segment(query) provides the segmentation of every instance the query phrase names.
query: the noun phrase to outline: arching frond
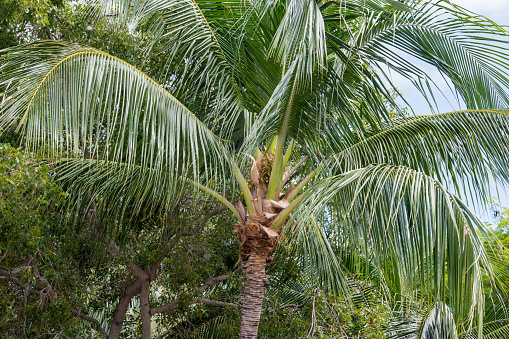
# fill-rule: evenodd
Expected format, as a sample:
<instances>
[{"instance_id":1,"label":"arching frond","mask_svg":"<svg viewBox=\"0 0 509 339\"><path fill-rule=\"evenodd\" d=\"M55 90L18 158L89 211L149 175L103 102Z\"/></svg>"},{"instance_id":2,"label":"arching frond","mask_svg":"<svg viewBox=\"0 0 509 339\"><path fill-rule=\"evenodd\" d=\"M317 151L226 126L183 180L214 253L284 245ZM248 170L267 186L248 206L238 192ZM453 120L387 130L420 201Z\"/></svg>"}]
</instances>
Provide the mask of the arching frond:
<instances>
[{"instance_id":1,"label":"arching frond","mask_svg":"<svg viewBox=\"0 0 509 339\"><path fill-rule=\"evenodd\" d=\"M414 81L415 85L424 93L429 89L422 87L418 79L433 83L432 79L403 55L410 55L436 67L444 75L450 79L456 91L470 109L483 108L500 108L509 106L509 96L506 90L509 84L506 74L509 68L509 60L503 36L507 36L507 32L487 19L442 1L435 2L415 0L406 3L414 9L410 11L396 11L389 15L370 15L363 23L361 29L345 47L376 68L376 60Z\"/></svg>"},{"instance_id":2,"label":"arching frond","mask_svg":"<svg viewBox=\"0 0 509 339\"><path fill-rule=\"evenodd\" d=\"M317 182L308 189L305 199L295 212L293 218L297 224L294 228L296 233L302 227L307 228L318 215L332 220L327 227L336 227L345 231L352 228L359 230L350 234L358 234L359 238L349 240L364 245L367 252L373 253L382 276L388 283L394 295L400 294L411 300L416 298L416 291L420 292L419 299L426 295L437 301L443 301L452 308L456 322L470 328L474 317L481 320L484 305L482 272L488 272L488 276L492 276L491 264L484 247L483 239L490 239L490 234L483 223L457 198L446 191L439 183L417 171L401 166L371 165L364 168L351 171L339 176L327 178Z\"/></svg>"},{"instance_id":3,"label":"arching frond","mask_svg":"<svg viewBox=\"0 0 509 339\"><path fill-rule=\"evenodd\" d=\"M299 65L297 76L307 78L312 76L317 66L325 67L326 63L327 47L325 37L325 28L323 18L318 3L314 0L294 0L287 2L285 15L282 19L279 25L272 42L271 50L282 63L284 69L290 66L293 61L297 57L301 57L306 61Z\"/></svg>"},{"instance_id":4,"label":"arching frond","mask_svg":"<svg viewBox=\"0 0 509 339\"><path fill-rule=\"evenodd\" d=\"M144 34L149 34L152 41L151 47L147 52L155 51L165 60L163 69L154 74L156 80L163 84L180 100L194 112L213 126L220 135L230 137L246 105L242 102L243 89L234 72L238 47L237 40L242 40L242 35L251 16L255 15L255 9L244 1L233 0L219 3L196 0L139 0L135 1L113 0L95 0L96 12L113 11L129 24L143 26ZM235 32L235 37L229 36L231 30Z\"/></svg>"},{"instance_id":5,"label":"arching frond","mask_svg":"<svg viewBox=\"0 0 509 339\"><path fill-rule=\"evenodd\" d=\"M322 226L315 218L310 217L307 223L303 223L297 226L291 224L287 225L283 231L286 237L286 243L293 255L292 256L300 259L308 277L313 277L313 285L329 290L337 295L341 294L350 299L351 294L347 280L344 276L340 261L338 260Z\"/></svg>"},{"instance_id":6,"label":"arching frond","mask_svg":"<svg viewBox=\"0 0 509 339\"><path fill-rule=\"evenodd\" d=\"M492 176L500 183L506 183L509 176L509 167L505 158L509 150L509 115L505 111L487 110L461 111L425 116L419 116L395 120L391 123L382 125L380 131L367 133L368 137L352 144L345 143L346 148L335 156L335 160L342 172L363 167L373 163L386 163L394 165L403 165L421 171L442 181L452 179L458 191L464 191L481 199L489 198L489 192L485 192Z\"/></svg>"},{"instance_id":7,"label":"arching frond","mask_svg":"<svg viewBox=\"0 0 509 339\"><path fill-rule=\"evenodd\" d=\"M152 193L157 197L174 192L177 199L182 176L189 176L198 180L203 175L209 177L223 172L224 151L222 143L196 116L160 85L132 66L103 52L73 44L44 41L9 49L0 61L0 86L10 85L6 94L7 98L0 107L0 128L15 125L22 130L28 145L34 148L44 149L47 145L51 153L66 153L74 157L107 161L108 172L103 175L110 179L114 170L121 170L114 174L122 176L121 168L111 168L118 163L139 167L138 174L130 178L121 178L126 183L130 180L150 180L150 185L143 187L147 182L137 188L137 192L121 192L121 196L130 193L139 198ZM153 171L166 174L164 178L152 176ZM111 186L112 190L120 188ZM171 204L167 198L166 205Z\"/></svg>"}]
</instances>

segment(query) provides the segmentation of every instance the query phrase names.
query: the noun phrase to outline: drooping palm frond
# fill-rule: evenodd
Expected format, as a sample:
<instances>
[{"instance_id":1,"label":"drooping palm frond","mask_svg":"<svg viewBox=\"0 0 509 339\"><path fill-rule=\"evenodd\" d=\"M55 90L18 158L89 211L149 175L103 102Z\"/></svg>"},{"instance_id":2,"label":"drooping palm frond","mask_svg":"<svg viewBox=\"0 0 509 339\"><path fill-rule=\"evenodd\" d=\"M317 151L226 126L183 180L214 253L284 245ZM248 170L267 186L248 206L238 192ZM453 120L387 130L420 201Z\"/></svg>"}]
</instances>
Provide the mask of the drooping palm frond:
<instances>
[{"instance_id":1,"label":"drooping palm frond","mask_svg":"<svg viewBox=\"0 0 509 339\"><path fill-rule=\"evenodd\" d=\"M188 0L142 0L133 2L121 0L96 0L92 8L96 15L113 11L129 25L143 27L144 34L148 34L153 42L147 52L157 52L165 61L165 66L154 74L156 80L171 91L176 97L200 117L210 123L223 136L230 137L239 119L242 119L245 106L242 100L243 89L234 73L234 62L231 57L236 55L237 47L236 39L241 39L244 29L243 25L250 22L249 17L253 15L254 8L243 1L212 2ZM228 35L231 30L235 31L233 44Z\"/></svg>"},{"instance_id":2,"label":"drooping palm frond","mask_svg":"<svg viewBox=\"0 0 509 339\"><path fill-rule=\"evenodd\" d=\"M347 16L359 18L369 12L382 13L389 13L394 10L409 10L408 6L401 2L388 0L340 1L326 1L294 0L285 3L285 14L280 23L272 41L270 53L275 55L287 68L297 56L302 56L305 61L301 66L298 76L311 76L317 67L327 67L327 61L328 48L326 38L328 32L326 28L334 28L334 24L327 27L327 23L334 23L345 24Z\"/></svg>"},{"instance_id":3,"label":"drooping palm frond","mask_svg":"<svg viewBox=\"0 0 509 339\"><path fill-rule=\"evenodd\" d=\"M310 218L309 222L297 227L291 224L287 225L284 230L284 234L288 237L287 241L290 247L289 250L294 258L300 258L302 266L308 277L313 277L313 286L326 289L337 295L343 295L347 298L351 298L351 292L347 280L344 275L343 269L323 229L315 218Z\"/></svg>"},{"instance_id":4,"label":"drooping palm frond","mask_svg":"<svg viewBox=\"0 0 509 339\"><path fill-rule=\"evenodd\" d=\"M505 111L491 110L476 110L474 111L461 111L425 116L419 116L394 120L387 124L383 124L378 132L368 131L365 138L351 144L344 138L344 149L333 157L341 172L364 167L372 163L386 163L394 165L403 165L418 170L443 182L452 178L458 192L465 192L472 196L477 196L480 200L488 198L490 194L486 190L490 182L490 178L494 178L497 183L506 184L509 177L509 169L504 156L509 152L509 115Z\"/></svg>"},{"instance_id":5,"label":"drooping palm frond","mask_svg":"<svg viewBox=\"0 0 509 339\"><path fill-rule=\"evenodd\" d=\"M386 65L393 70L412 80L424 94L430 89L428 85L434 81L404 55L409 55L434 66L444 75L451 80L455 90L464 101L469 109L508 107L509 97L506 89L509 83L505 75L509 67L509 60L503 36L507 36L507 32L484 17L471 13L446 1L429 1L413 0L406 3L413 11L395 11L390 14L370 14L363 22L361 28L357 31L343 44L343 48L353 53L379 71L384 72L380 65ZM427 83L424 87L420 81Z\"/></svg>"},{"instance_id":6,"label":"drooping palm frond","mask_svg":"<svg viewBox=\"0 0 509 339\"><path fill-rule=\"evenodd\" d=\"M484 305L482 271L492 276L491 264L483 245L483 238L489 239L490 235L484 224L458 199L446 191L439 183L417 171L402 166L370 165L370 166L316 182L306 193L306 198L295 212L293 218L297 224L294 232L288 234L289 242L297 235L300 227L308 228L317 215L327 215L337 222L330 227L357 228L358 239L349 239L366 247L367 252L373 253L384 280L390 280L395 289L393 293L402 295L411 300L416 299L415 290L420 291L420 298L427 295L437 301L443 301L452 308L455 322L470 329L475 316L481 318Z\"/></svg>"},{"instance_id":7,"label":"drooping palm frond","mask_svg":"<svg viewBox=\"0 0 509 339\"><path fill-rule=\"evenodd\" d=\"M88 47L60 42L42 41L6 50L0 61L0 86L11 85L5 94L7 98L0 107L0 128L16 125L23 130L28 146L41 149L49 145L49 151L54 154L64 152L73 157L93 159L106 164L105 180L111 180L112 175L120 175L122 182L129 186L129 180L141 180L132 197L147 199L165 197L164 206L173 203L182 184L181 176L190 176L198 181L201 175L209 176L222 173L225 154L222 142L190 111L160 85L132 66L107 54ZM123 170L118 164L127 165L130 171L137 172L133 177L122 177ZM164 180L153 173L165 173ZM72 174L79 175L79 165ZM172 199L169 192L175 193Z\"/></svg>"},{"instance_id":8,"label":"drooping palm frond","mask_svg":"<svg viewBox=\"0 0 509 339\"><path fill-rule=\"evenodd\" d=\"M437 338L450 339L458 339L457 326L452 312L448 305L443 302L436 302L428 306L424 303L418 303L407 305L403 308L397 306L400 310L395 310L392 317L387 330L388 337L392 339L433 339Z\"/></svg>"},{"instance_id":9,"label":"drooping palm frond","mask_svg":"<svg viewBox=\"0 0 509 339\"><path fill-rule=\"evenodd\" d=\"M305 62L301 63L296 77L308 76L312 76L317 66L325 67L326 63L327 47L325 39L325 27L319 4L313 0L295 0L287 2L285 14L280 23L272 41L271 51L283 65L283 69L287 69L297 57L301 57Z\"/></svg>"},{"instance_id":10,"label":"drooping palm frond","mask_svg":"<svg viewBox=\"0 0 509 339\"><path fill-rule=\"evenodd\" d=\"M464 338L478 339L479 337L478 332L479 328L482 330L483 338L492 339L505 338L509 336L509 306L507 301L499 295L493 293L485 297L486 303L485 312L482 325L467 332L462 334Z\"/></svg>"}]
</instances>

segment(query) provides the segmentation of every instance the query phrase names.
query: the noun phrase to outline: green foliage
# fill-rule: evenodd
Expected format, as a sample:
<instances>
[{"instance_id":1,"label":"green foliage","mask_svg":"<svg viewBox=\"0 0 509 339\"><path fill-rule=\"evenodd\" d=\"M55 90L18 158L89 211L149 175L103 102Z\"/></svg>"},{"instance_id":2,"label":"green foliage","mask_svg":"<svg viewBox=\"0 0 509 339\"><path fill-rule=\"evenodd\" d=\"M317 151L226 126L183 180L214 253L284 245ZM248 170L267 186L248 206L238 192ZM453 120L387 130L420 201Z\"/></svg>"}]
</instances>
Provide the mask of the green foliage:
<instances>
[{"instance_id":1,"label":"green foliage","mask_svg":"<svg viewBox=\"0 0 509 339\"><path fill-rule=\"evenodd\" d=\"M346 284L335 249L345 249L374 263L392 297L402 294L417 301L448 302L458 328L468 331L484 308L481 271L491 268L478 231L484 228L468 208L442 185L450 176L457 188L466 182L469 194L484 198L490 174L495 173L497 180L507 182L509 170L506 157L509 115L492 109L509 103L505 31L481 16L475 17L447 2L411 1L405 2L376 0L320 3L306 0L276 1L265 9L247 1L119 1L118 19L101 17L92 23L73 11L64 13L48 32L44 15L12 13L5 19L12 39L7 46L42 37L65 39L72 43L40 41L3 51L0 61L0 84L2 97L0 128L9 128L20 123L29 146L38 146L75 157L59 163L58 172L74 202L94 201L102 228L122 237L123 254L104 263L92 260L90 253L72 252L107 247L103 244L77 245L65 255L78 258L84 278L78 286L90 286L89 293L98 294L86 300L84 307L109 317L124 282L133 278L127 267L133 261L146 266L161 255L162 221L182 200L188 177L225 192L231 170L251 161L245 156L277 136L272 172L279 177L284 147L293 140L307 164L297 172L296 181L311 173L317 177L298 199L306 198L300 210L285 209L285 215L294 214L285 230L287 242L300 249L289 253L302 256L292 264L292 274L278 276L284 283L301 282L300 268L314 281L300 292L309 300L301 307L280 309L289 301L278 294L268 297L261 327L261 336L382 336L381 328L389 314L383 301L348 304L336 295ZM202 235L184 240L167 255L162 273L151 292L151 301L163 303L179 297L177 312L154 319L171 336L194 336L198 330L222 327L220 319L233 319L238 326L238 311L198 307L190 302L199 285L210 276L234 270L236 246L228 227L216 232L208 223ZM405 117L382 81L381 63L409 78L426 95L434 79L401 56L408 53L436 67L449 78L468 108L483 109L422 117ZM22 237L37 254L63 248L67 230L53 227L53 221L32 229L7 206L7 217L21 231L9 235L5 248L12 248L13 257L4 256L10 272L35 259L43 273L26 271L37 279L32 286L43 288L39 275L57 280L46 266L48 262L66 273L66 266L53 256L50 261L27 255L10 238ZM239 301L238 276L207 293L219 300ZM170 226L176 230L189 230L206 210L183 209L189 214ZM131 324L126 332L139 337L139 318L132 306ZM268 182L271 198L277 198L275 180L273 175ZM127 223L117 219L121 211L133 218ZM15 329L22 323L19 316L8 319ZM134 32L121 23L141 22ZM36 217L52 210L50 201L46 210L37 210ZM231 334L234 330L223 327L218 332ZM233 143L240 152L232 159ZM251 192L243 193L248 206ZM37 198L37 204L50 200Z\"/></svg>"},{"instance_id":2,"label":"green foliage","mask_svg":"<svg viewBox=\"0 0 509 339\"><path fill-rule=\"evenodd\" d=\"M50 228L56 226L59 216L54 209L65 195L53 181L50 175L48 166L40 164L29 155L5 144L0 144L0 223L2 227L0 231L0 243L3 249L32 252L39 247Z\"/></svg>"},{"instance_id":3,"label":"green foliage","mask_svg":"<svg viewBox=\"0 0 509 339\"><path fill-rule=\"evenodd\" d=\"M44 337L50 338L60 333L67 335L75 335L80 327L79 322L70 313L80 294L74 285L79 275L73 257L80 245L57 210L64 194L51 178L48 166L41 164L29 154L5 144L0 144L0 272L1 277L0 282L0 331L8 337L33 337L45 333ZM31 290L40 291L36 293Z\"/></svg>"},{"instance_id":4,"label":"green foliage","mask_svg":"<svg viewBox=\"0 0 509 339\"><path fill-rule=\"evenodd\" d=\"M304 302L294 307L284 307L280 300L268 297L266 301L260 327L260 338L331 338L342 337L355 338L359 337L373 339L385 338L384 330L389 319L389 305L381 300L360 301L352 303L342 297L319 290L313 290L308 293ZM368 281L358 281L356 285L360 292L364 285L369 285Z\"/></svg>"},{"instance_id":5,"label":"green foliage","mask_svg":"<svg viewBox=\"0 0 509 339\"><path fill-rule=\"evenodd\" d=\"M59 21L64 11L64 0L6 0L0 2L0 49L2 49L37 39L50 39L56 36Z\"/></svg>"},{"instance_id":6,"label":"green foliage","mask_svg":"<svg viewBox=\"0 0 509 339\"><path fill-rule=\"evenodd\" d=\"M509 249L509 209L507 208L503 208L503 210L500 214L500 218L498 223L494 231L495 234L505 247Z\"/></svg>"}]
</instances>

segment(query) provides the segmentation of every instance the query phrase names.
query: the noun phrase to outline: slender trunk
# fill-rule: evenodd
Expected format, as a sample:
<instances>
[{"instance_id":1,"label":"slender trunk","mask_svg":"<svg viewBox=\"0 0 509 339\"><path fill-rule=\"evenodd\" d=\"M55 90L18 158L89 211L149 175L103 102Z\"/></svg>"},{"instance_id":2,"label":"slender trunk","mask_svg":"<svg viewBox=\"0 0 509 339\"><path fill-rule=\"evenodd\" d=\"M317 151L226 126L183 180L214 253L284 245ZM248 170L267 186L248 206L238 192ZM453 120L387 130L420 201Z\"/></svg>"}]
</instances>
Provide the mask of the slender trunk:
<instances>
[{"instance_id":1,"label":"slender trunk","mask_svg":"<svg viewBox=\"0 0 509 339\"><path fill-rule=\"evenodd\" d=\"M125 293L122 294L116 308L114 312L109 334L107 339L118 339L120 335L123 326L123 322L130 303L132 299L138 292L141 288L141 279L136 279L128 285L125 289Z\"/></svg>"},{"instance_id":2,"label":"slender trunk","mask_svg":"<svg viewBox=\"0 0 509 339\"><path fill-rule=\"evenodd\" d=\"M251 201L254 206L254 211L248 209L247 216L240 201L236 206L238 214L243 219L236 227L240 249L240 257L245 275L245 281L241 319L240 339L256 339L259 325L265 291L265 284L269 282L265 272L265 267L269 264L268 255L275 250L286 220L292 210L290 203L286 198L279 200L280 190L282 186L282 178L278 178L285 172L279 169L283 166L282 153L286 135L283 131L277 138L275 155L272 159L272 152L255 160L251 169L251 187L248 186L249 191L245 196L246 201ZM236 175L239 183L245 184L241 175Z\"/></svg>"},{"instance_id":3,"label":"slender trunk","mask_svg":"<svg viewBox=\"0 0 509 339\"><path fill-rule=\"evenodd\" d=\"M243 264L243 268L246 274L245 279L245 286L243 294L242 312L241 319L240 339L252 339L257 338L257 336L265 290L265 285L267 281L267 278L265 274L265 268L267 264L267 254L250 253L249 257Z\"/></svg>"},{"instance_id":4,"label":"slender trunk","mask_svg":"<svg viewBox=\"0 0 509 339\"><path fill-rule=\"evenodd\" d=\"M150 282L148 277L142 281L140 296L140 311L142 323L142 332L141 339L150 339L151 335L151 321L149 301L149 296Z\"/></svg>"},{"instance_id":5,"label":"slender trunk","mask_svg":"<svg viewBox=\"0 0 509 339\"><path fill-rule=\"evenodd\" d=\"M149 301L150 281L150 277L148 272L141 266L134 264L133 263L130 269L132 273L136 275L141 284L140 293L140 312L142 324L142 332L141 339L150 339L151 331L151 321Z\"/></svg>"}]
</instances>

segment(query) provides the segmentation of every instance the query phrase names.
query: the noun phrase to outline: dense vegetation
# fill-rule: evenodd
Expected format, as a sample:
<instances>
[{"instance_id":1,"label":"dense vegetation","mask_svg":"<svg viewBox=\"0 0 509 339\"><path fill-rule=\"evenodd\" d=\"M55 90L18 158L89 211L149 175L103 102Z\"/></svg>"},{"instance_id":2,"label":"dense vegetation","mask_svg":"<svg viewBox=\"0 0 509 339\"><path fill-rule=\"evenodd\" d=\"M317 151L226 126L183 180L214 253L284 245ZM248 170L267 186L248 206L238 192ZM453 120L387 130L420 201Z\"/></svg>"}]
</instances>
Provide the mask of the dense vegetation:
<instances>
[{"instance_id":1,"label":"dense vegetation","mask_svg":"<svg viewBox=\"0 0 509 339\"><path fill-rule=\"evenodd\" d=\"M508 107L509 60L503 52L506 30L447 2L370 0L331 2L294 0L266 3L187 1L113 1L118 7L105 6L106 1L95 1L90 8L79 2L7 0L0 3L0 165L0 334L7 338L89 338L231 338L331 338L503 338L509 334L509 277L505 269L509 262L508 210L503 210L493 234L457 197L466 194L484 203L491 179L501 185L509 182L509 117L498 109ZM399 107L379 61L417 82L433 80L393 50L411 54L436 67L450 79L469 111L418 117Z\"/></svg>"}]
</instances>

